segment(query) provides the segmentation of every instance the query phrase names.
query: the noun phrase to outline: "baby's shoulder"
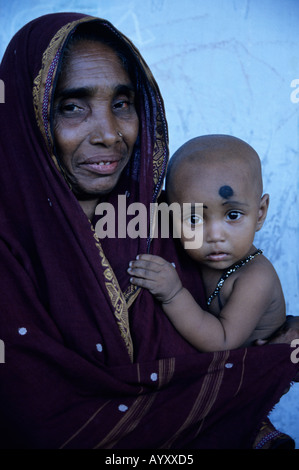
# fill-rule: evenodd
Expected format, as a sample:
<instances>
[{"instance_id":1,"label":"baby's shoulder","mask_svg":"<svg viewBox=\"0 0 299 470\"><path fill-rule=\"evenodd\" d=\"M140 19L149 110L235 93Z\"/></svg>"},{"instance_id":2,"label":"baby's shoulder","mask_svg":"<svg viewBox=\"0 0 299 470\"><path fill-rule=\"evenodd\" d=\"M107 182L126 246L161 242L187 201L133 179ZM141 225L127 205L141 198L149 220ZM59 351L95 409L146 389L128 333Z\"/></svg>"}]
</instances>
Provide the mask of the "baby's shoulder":
<instances>
[{"instance_id":1,"label":"baby's shoulder","mask_svg":"<svg viewBox=\"0 0 299 470\"><path fill-rule=\"evenodd\" d=\"M267 288L273 292L273 287L280 286L280 281L276 271L273 265L267 257L262 254L255 258L247 264L241 269L239 271L237 278L238 282L246 282L252 284L252 283L256 286L261 285L263 289L267 289Z\"/></svg>"},{"instance_id":2,"label":"baby's shoulder","mask_svg":"<svg viewBox=\"0 0 299 470\"><path fill-rule=\"evenodd\" d=\"M253 275L253 273L256 277L259 273L262 277L266 274L276 277L277 275L276 271L273 265L270 261L264 254L260 254L260 255L256 257L247 264L246 265L244 270L240 269L240 274L249 275Z\"/></svg>"}]
</instances>

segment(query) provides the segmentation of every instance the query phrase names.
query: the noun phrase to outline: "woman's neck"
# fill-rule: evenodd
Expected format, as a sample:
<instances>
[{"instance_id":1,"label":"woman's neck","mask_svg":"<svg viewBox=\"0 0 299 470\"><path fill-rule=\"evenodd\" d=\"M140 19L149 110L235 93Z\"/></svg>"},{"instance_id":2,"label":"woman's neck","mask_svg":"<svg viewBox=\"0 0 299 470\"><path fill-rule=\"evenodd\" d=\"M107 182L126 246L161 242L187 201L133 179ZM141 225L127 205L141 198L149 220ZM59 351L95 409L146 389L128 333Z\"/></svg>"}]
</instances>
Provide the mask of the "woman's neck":
<instances>
[{"instance_id":1,"label":"woman's neck","mask_svg":"<svg viewBox=\"0 0 299 470\"><path fill-rule=\"evenodd\" d=\"M79 203L84 213L85 213L89 220L93 220L92 219L94 216L96 207L99 202L97 198L96 200L78 200Z\"/></svg>"}]
</instances>

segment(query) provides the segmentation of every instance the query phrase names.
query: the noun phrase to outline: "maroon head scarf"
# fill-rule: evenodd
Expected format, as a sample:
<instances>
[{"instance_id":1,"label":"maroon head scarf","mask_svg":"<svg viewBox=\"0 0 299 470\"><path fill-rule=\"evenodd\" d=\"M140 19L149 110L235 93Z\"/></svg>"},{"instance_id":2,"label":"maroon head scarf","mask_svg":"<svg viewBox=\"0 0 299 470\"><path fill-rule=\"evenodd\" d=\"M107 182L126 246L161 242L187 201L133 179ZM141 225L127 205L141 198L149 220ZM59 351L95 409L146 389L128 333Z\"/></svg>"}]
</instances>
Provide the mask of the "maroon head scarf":
<instances>
[{"instance_id":1,"label":"maroon head scarf","mask_svg":"<svg viewBox=\"0 0 299 470\"><path fill-rule=\"evenodd\" d=\"M151 202L158 202L168 158L166 119L160 92L146 64L133 44L108 22L79 14L61 13L38 18L21 29L10 42L1 64L0 77L5 83L5 103L0 105L0 179L0 337L5 347L5 362L0 364L0 447L5 448L202 448L250 447L262 420L277 401L295 374L295 366L290 360L290 346L280 345L204 354L195 350L178 334L149 292L131 287L126 269L131 259L146 251L161 255L174 262L184 283L200 303L204 297L197 269L171 238L120 238L99 240L94 227L85 215L60 171L52 136L52 103L64 49L71 35L83 24L97 25L99 36L106 30L115 37L134 65L134 80L137 96L140 131L134 154L118 185L105 200L113 204L117 213L117 195L126 195L127 204L141 201L149 210Z\"/></svg>"}]
</instances>

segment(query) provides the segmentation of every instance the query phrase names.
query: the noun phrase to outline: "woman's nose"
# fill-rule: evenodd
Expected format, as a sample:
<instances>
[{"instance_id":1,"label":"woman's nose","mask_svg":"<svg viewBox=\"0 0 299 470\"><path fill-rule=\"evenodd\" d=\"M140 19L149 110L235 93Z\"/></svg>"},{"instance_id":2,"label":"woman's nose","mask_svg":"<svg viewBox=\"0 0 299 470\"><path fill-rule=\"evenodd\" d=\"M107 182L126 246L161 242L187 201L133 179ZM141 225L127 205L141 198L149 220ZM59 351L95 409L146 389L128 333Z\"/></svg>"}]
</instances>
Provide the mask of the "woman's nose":
<instances>
[{"instance_id":1,"label":"woman's nose","mask_svg":"<svg viewBox=\"0 0 299 470\"><path fill-rule=\"evenodd\" d=\"M113 145L121 139L122 135L117 127L117 123L115 118L110 110L106 109L101 109L96 112L95 111L90 119L90 124L89 139L91 144L96 145L102 144L107 147L109 147Z\"/></svg>"}]
</instances>

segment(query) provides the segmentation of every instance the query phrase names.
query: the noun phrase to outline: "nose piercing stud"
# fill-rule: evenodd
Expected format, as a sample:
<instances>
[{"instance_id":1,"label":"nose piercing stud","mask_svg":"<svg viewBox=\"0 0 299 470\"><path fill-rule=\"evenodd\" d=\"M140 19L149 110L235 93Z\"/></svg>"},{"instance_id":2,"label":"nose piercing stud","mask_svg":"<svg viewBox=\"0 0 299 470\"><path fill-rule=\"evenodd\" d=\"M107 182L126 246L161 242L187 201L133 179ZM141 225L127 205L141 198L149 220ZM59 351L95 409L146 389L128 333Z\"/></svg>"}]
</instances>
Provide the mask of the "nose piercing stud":
<instances>
[{"instance_id":1,"label":"nose piercing stud","mask_svg":"<svg viewBox=\"0 0 299 470\"><path fill-rule=\"evenodd\" d=\"M123 137L122 133L119 131L117 131L117 134L121 137Z\"/></svg>"}]
</instances>

